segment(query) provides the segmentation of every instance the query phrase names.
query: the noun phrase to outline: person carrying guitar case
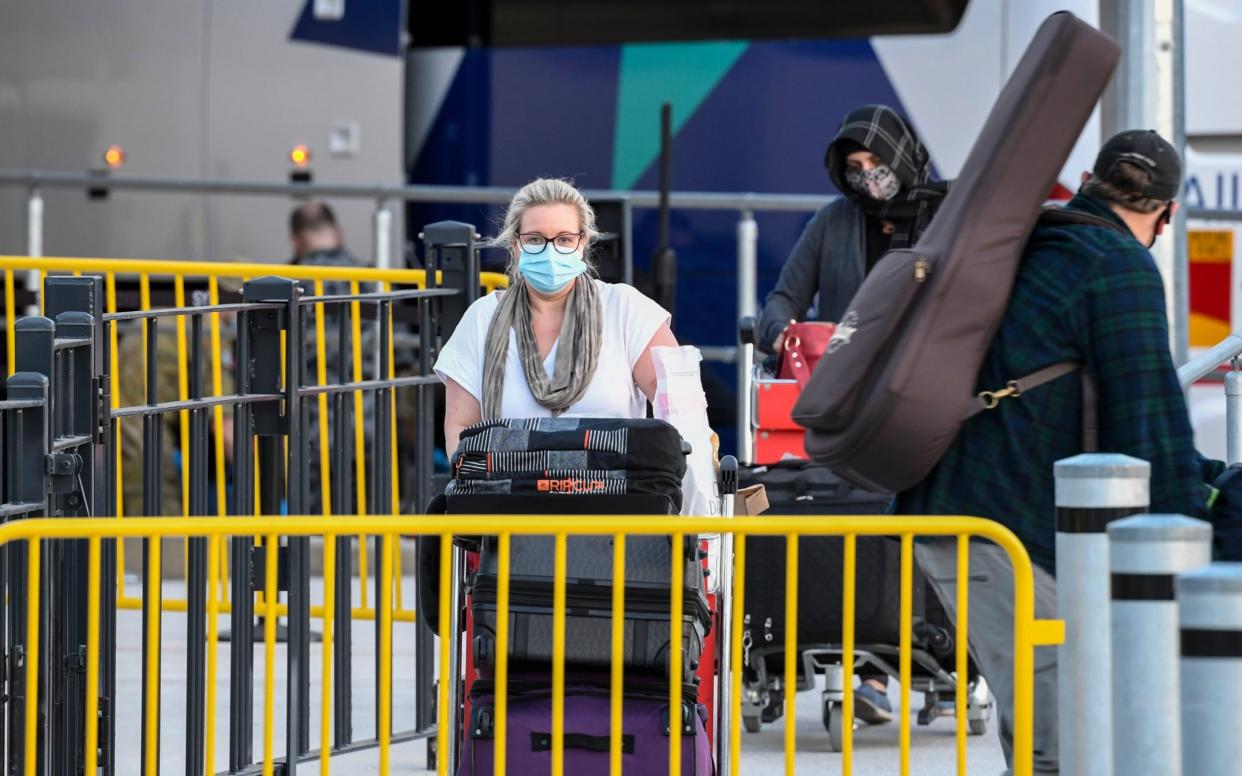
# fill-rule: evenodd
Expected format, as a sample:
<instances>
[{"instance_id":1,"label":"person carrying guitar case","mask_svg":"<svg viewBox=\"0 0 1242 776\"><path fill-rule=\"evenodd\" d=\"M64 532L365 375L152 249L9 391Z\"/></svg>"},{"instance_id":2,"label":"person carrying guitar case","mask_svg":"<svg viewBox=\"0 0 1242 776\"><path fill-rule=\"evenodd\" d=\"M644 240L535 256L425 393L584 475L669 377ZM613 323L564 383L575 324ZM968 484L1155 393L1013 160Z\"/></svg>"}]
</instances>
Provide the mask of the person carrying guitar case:
<instances>
[{"instance_id":1,"label":"person carrying guitar case","mask_svg":"<svg viewBox=\"0 0 1242 776\"><path fill-rule=\"evenodd\" d=\"M900 514L974 514L998 520L1017 532L1036 563L1036 617L1047 617L1055 610L1053 542L1053 462L1082 452L1097 437L1101 448L1152 461L1152 509L1193 513L1194 488L1204 489L1186 410L1170 357L1162 280L1145 246L1151 245L1173 211L1181 169L1173 149L1152 133L1127 133L1107 143L1070 210L1111 223L1036 223L1056 179L1121 57L1116 43L1066 12L1046 20L1002 91L954 185L929 227L909 251L894 251L881 260L856 294L792 415L808 429L807 448L811 456L858 486L895 491ZM1006 761L1013 761L1013 584L1008 556L987 542L971 544L970 648L996 697ZM1036 772L1059 771L1056 664L1053 650L1036 650L1034 764ZM954 541L918 541L915 555L951 616L955 612L956 550ZM1088 385L1098 398L1099 426L1086 421Z\"/></svg>"}]
</instances>

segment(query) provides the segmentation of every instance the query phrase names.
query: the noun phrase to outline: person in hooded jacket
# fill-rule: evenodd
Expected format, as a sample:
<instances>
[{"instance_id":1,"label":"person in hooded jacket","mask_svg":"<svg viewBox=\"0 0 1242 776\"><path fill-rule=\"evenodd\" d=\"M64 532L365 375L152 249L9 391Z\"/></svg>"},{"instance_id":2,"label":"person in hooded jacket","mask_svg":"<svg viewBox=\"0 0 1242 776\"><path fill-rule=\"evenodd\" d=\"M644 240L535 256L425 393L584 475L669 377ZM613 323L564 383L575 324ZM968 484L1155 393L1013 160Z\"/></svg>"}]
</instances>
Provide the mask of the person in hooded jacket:
<instances>
[{"instance_id":1,"label":"person in hooded jacket","mask_svg":"<svg viewBox=\"0 0 1242 776\"><path fill-rule=\"evenodd\" d=\"M846 114L823 159L830 179L842 195L819 210L809 221L782 270L775 288L766 298L757 333L759 348L767 353L780 354L788 324L806 319L840 323L848 304L872 268L888 251L912 246L927 227L948 190L949 181L933 181L929 154L907 121L889 106L865 105ZM871 725L892 721L892 708L886 692L889 677L882 672L869 673L866 669L859 672L862 681L854 697L857 717Z\"/></svg>"},{"instance_id":2,"label":"person in hooded jacket","mask_svg":"<svg viewBox=\"0 0 1242 776\"><path fill-rule=\"evenodd\" d=\"M830 179L842 195L818 211L809 221L782 270L775 288L766 298L757 334L761 351L780 353L788 324L806 319L838 323L867 273L888 251L912 246L927 227L949 188L948 181L933 181L929 154L907 121L888 105L865 105L848 113L827 149L824 161Z\"/></svg>"}]
</instances>

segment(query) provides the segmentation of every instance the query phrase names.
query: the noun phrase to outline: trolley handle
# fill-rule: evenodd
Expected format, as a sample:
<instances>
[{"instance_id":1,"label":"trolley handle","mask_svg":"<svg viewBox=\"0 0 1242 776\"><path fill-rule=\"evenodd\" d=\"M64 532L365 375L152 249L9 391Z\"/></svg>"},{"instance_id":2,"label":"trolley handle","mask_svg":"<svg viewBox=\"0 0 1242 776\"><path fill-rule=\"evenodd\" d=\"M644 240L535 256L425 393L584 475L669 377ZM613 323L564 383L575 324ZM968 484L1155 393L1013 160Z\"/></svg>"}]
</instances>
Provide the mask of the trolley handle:
<instances>
[{"instance_id":1,"label":"trolley handle","mask_svg":"<svg viewBox=\"0 0 1242 776\"><path fill-rule=\"evenodd\" d=\"M720 468L720 490L721 494L730 496L738 494L738 462L736 457L729 455L721 459Z\"/></svg>"}]
</instances>

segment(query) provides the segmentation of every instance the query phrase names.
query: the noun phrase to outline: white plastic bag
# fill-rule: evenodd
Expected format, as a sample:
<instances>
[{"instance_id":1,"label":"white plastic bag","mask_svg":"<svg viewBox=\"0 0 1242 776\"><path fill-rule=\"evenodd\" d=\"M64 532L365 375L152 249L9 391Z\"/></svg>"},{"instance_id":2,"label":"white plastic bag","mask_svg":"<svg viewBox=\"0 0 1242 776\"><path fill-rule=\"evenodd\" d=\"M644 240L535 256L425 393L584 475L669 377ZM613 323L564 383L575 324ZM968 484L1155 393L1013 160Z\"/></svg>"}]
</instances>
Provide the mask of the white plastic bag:
<instances>
[{"instance_id":1,"label":"white plastic bag","mask_svg":"<svg viewBox=\"0 0 1242 776\"><path fill-rule=\"evenodd\" d=\"M652 347L652 355L657 377L657 384L654 411L655 417L671 424L692 447L687 463L687 472L683 481L683 498L682 515L705 516L716 516L720 514L717 481L716 444L714 435L708 423L706 398L702 386L699 365L702 359L700 351L693 346L669 347Z\"/></svg>"}]
</instances>

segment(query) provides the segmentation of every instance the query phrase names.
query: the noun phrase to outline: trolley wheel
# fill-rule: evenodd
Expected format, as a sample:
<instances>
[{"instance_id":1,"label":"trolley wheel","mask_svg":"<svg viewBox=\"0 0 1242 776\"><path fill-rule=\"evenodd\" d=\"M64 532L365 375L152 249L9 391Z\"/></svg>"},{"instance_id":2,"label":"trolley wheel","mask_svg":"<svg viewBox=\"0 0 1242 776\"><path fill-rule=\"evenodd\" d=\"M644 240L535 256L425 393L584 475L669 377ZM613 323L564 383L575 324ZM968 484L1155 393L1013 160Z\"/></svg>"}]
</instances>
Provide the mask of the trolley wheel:
<instances>
[{"instance_id":1,"label":"trolley wheel","mask_svg":"<svg viewBox=\"0 0 1242 776\"><path fill-rule=\"evenodd\" d=\"M743 715L742 719L744 730L748 733L754 734L760 732L763 724L762 720L757 716L753 716Z\"/></svg>"},{"instance_id":2,"label":"trolley wheel","mask_svg":"<svg viewBox=\"0 0 1242 776\"><path fill-rule=\"evenodd\" d=\"M776 721L784 715L785 707L785 695L783 690L770 690L767 696L767 702L763 708L761 713L760 718L763 723L771 723Z\"/></svg>"},{"instance_id":3,"label":"trolley wheel","mask_svg":"<svg viewBox=\"0 0 1242 776\"><path fill-rule=\"evenodd\" d=\"M974 736L980 736L986 734L987 730L987 719L970 719L968 722L968 734Z\"/></svg>"},{"instance_id":4,"label":"trolley wheel","mask_svg":"<svg viewBox=\"0 0 1242 776\"><path fill-rule=\"evenodd\" d=\"M822 704L822 721L829 734L830 749L835 752L843 751L843 738L844 714L840 704L834 701L825 700Z\"/></svg>"}]
</instances>

